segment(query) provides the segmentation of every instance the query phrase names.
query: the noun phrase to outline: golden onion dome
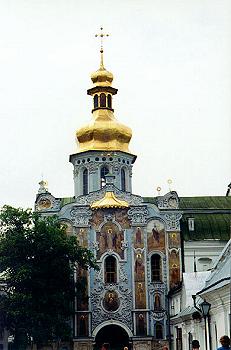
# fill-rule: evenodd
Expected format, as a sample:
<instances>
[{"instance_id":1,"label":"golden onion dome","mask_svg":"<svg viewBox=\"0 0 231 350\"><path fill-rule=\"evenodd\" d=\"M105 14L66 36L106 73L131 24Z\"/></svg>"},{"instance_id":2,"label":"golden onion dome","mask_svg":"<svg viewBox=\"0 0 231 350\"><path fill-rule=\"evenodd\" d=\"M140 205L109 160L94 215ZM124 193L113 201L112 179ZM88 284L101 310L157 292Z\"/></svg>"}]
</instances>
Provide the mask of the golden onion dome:
<instances>
[{"instance_id":1,"label":"golden onion dome","mask_svg":"<svg viewBox=\"0 0 231 350\"><path fill-rule=\"evenodd\" d=\"M130 128L118 122L114 116L113 111L106 109L98 109L93 112L93 120L88 124L84 126L77 130L76 135L79 144L79 148L78 153L87 151L91 150L114 151L121 151L125 152L130 153L128 146L132 136L132 132Z\"/></svg>"},{"instance_id":2,"label":"golden onion dome","mask_svg":"<svg viewBox=\"0 0 231 350\"><path fill-rule=\"evenodd\" d=\"M91 74L91 79L94 85L95 86L87 91L89 95L93 96L94 109L92 110L93 116L91 122L77 130L76 135L79 148L78 153L94 150L107 151L121 151L130 153L128 147L132 136L132 132L130 128L118 122L114 115L112 107L112 96L116 94L118 90L111 86L113 79L113 74L105 69L103 62L103 51L102 47L100 51L101 55L100 66L97 71Z\"/></svg>"},{"instance_id":3,"label":"golden onion dome","mask_svg":"<svg viewBox=\"0 0 231 350\"><path fill-rule=\"evenodd\" d=\"M111 86L111 84L113 80L113 74L105 69L104 67L99 67L101 68L96 71L91 74L91 79L94 85L97 86Z\"/></svg>"}]
</instances>

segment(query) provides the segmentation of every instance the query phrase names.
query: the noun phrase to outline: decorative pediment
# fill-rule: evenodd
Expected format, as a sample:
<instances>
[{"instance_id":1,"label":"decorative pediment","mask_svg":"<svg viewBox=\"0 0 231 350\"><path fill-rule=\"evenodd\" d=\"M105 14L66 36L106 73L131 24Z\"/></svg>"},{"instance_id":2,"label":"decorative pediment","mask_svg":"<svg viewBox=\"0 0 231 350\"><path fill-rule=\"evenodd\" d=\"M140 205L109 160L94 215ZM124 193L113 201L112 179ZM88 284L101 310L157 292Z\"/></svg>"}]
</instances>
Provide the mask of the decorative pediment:
<instances>
[{"instance_id":1,"label":"decorative pediment","mask_svg":"<svg viewBox=\"0 0 231 350\"><path fill-rule=\"evenodd\" d=\"M35 211L44 212L55 212L60 210L61 199L58 199L53 196L48 192L44 193L42 193L37 196L35 204Z\"/></svg>"},{"instance_id":2,"label":"decorative pediment","mask_svg":"<svg viewBox=\"0 0 231 350\"><path fill-rule=\"evenodd\" d=\"M166 194L167 195L157 197L157 204L159 209L179 209L179 198L176 191L172 191Z\"/></svg>"},{"instance_id":3,"label":"decorative pediment","mask_svg":"<svg viewBox=\"0 0 231 350\"><path fill-rule=\"evenodd\" d=\"M76 205L81 205L79 206L88 205L92 205L94 202L99 201L105 197L107 191L108 192L113 192L116 197L120 200L127 202L129 206L135 206L140 205L144 202L141 196L134 195L130 193L128 193L121 191L112 184L106 184L103 188L99 190L83 196L79 196L76 200Z\"/></svg>"},{"instance_id":4,"label":"decorative pediment","mask_svg":"<svg viewBox=\"0 0 231 350\"><path fill-rule=\"evenodd\" d=\"M133 226L140 226L145 225L147 221L148 211L146 207L144 206L140 206L138 207L134 207L129 209L128 212L128 216L130 220L131 218L131 222Z\"/></svg>"}]
</instances>

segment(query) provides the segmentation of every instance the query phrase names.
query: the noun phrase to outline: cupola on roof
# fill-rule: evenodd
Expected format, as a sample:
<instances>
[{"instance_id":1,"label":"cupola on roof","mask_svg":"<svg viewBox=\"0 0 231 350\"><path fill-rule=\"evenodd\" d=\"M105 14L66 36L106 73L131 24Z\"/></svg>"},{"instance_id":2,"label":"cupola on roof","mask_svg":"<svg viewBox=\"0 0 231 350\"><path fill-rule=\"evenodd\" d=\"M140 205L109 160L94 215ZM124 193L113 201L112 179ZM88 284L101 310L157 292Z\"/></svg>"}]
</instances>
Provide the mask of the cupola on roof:
<instances>
[{"instance_id":1,"label":"cupola on roof","mask_svg":"<svg viewBox=\"0 0 231 350\"><path fill-rule=\"evenodd\" d=\"M107 151L122 151L130 154L129 147L129 143L132 136L132 132L130 128L118 122L114 115L114 111L112 107L112 97L117 94L117 90L111 86L113 79L113 74L105 69L103 61L103 49L102 38L109 35L102 33L103 28L101 28L101 33L96 35L101 38L101 46L100 53L101 57L100 62L100 66L98 70L91 74L91 79L94 86L86 92L93 97L92 121L86 125L77 130L76 135L79 148L77 153L94 150Z\"/></svg>"}]
</instances>

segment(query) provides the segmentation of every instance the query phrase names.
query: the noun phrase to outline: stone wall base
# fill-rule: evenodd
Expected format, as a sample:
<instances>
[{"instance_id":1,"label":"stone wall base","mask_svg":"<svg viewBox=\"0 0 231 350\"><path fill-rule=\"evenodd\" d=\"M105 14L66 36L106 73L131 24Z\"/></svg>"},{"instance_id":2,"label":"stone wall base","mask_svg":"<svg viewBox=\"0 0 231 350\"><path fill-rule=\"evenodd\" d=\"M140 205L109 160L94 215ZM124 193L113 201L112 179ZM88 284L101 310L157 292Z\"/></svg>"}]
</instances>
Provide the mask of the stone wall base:
<instances>
[{"instance_id":1,"label":"stone wall base","mask_svg":"<svg viewBox=\"0 0 231 350\"><path fill-rule=\"evenodd\" d=\"M169 346L168 341L156 340L152 338L144 337L136 338L132 340L132 350L162 350L164 346L167 346L169 350Z\"/></svg>"},{"instance_id":2,"label":"stone wall base","mask_svg":"<svg viewBox=\"0 0 231 350\"><path fill-rule=\"evenodd\" d=\"M78 339L74 340L74 343L73 350L92 350L93 348L93 341L90 339L86 339L78 340L80 339L76 340Z\"/></svg>"}]
</instances>

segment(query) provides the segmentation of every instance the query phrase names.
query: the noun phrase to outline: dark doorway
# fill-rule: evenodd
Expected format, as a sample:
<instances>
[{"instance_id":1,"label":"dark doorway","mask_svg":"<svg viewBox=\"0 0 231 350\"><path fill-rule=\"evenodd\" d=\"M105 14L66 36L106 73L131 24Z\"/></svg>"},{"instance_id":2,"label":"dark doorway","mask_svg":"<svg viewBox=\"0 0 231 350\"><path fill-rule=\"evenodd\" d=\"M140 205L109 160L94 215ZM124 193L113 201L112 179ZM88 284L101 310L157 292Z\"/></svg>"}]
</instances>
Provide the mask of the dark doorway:
<instances>
[{"instance_id":1,"label":"dark doorway","mask_svg":"<svg viewBox=\"0 0 231 350\"><path fill-rule=\"evenodd\" d=\"M122 327L115 325L110 325L103 327L97 334L95 340L96 344L94 350L100 350L103 343L109 343L110 345L110 350L120 350L127 346L129 349L129 337L127 333Z\"/></svg>"}]
</instances>

